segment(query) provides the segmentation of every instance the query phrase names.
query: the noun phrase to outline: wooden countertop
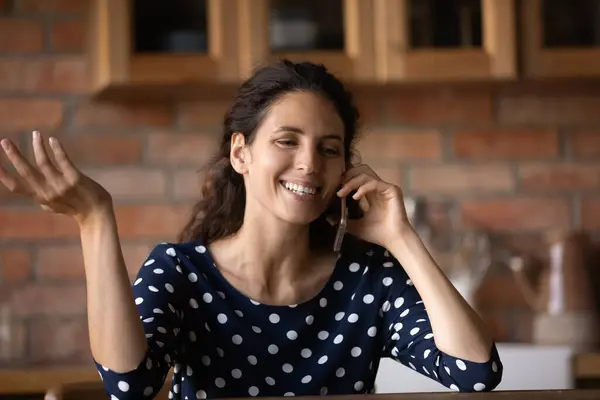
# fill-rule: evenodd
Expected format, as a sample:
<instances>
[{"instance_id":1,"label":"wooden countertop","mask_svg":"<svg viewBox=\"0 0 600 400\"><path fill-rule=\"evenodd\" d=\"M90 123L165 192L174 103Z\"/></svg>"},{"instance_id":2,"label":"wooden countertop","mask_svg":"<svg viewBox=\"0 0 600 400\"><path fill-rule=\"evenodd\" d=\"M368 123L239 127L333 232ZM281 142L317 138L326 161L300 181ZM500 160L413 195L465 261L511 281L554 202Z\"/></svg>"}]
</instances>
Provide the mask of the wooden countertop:
<instances>
[{"instance_id":1,"label":"wooden countertop","mask_svg":"<svg viewBox=\"0 0 600 400\"><path fill-rule=\"evenodd\" d=\"M45 368L43 369L0 369L0 394L26 394L45 393L49 388L58 384L82 382L91 382L100 381L99 373L94 369L82 368L57 368L55 369Z\"/></svg>"}]
</instances>

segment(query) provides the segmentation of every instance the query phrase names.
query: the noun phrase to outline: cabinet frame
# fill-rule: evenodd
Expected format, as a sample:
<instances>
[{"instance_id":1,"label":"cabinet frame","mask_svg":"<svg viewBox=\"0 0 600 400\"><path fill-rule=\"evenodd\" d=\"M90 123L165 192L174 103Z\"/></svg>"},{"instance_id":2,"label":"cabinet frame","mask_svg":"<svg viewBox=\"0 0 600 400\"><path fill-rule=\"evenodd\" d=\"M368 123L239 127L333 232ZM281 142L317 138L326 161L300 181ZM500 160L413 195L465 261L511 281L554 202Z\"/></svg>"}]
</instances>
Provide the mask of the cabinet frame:
<instances>
[{"instance_id":1,"label":"cabinet frame","mask_svg":"<svg viewBox=\"0 0 600 400\"><path fill-rule=\"evenodd\" d=\"M131 21L133 0L91 0L90 4L89 25L91 34L88 54L92 71L92 85L95 90L102 90L112 86L135 85L182 85L214 80L231 81L239 78L237 59L236 32L236 17L235 0L207 0L207 36L208 50L206 54L183 53L169 53L137 54L133 53Z\"/></svg>"},{"instance_id":2,"label":"cabinet frame","mask_svg":"<svg viewBox=\"0 0 600 400\"><path fill-rule=\"evenodd\" d=\"M482 0L482 16L483 42L481 48L466 49L462 48L450 49L410 49L410 29L408 12L409 0L374 0L375 37L377 75L380 80L409 82L414 81L444 81L486 79L512 79L517 77L516 31L515 0ZM439 69L439 65L445 66Z\"/></svg>"},{"instance_id":3,"label":"cabinet frame","mask_svg":"<svg viewBox=\"0 0 600 400\"><path fill-rule=\"evenodd\" d=\"M373 24L373 0L342 0L344 32L344 49L340 51L322 50L271 52L269 34L269 0L238 0L239 26L240 69L243 77L249 77L253 70L262 65L283 58L291 59L295 61L308 60L318 63L323 63L330 71L343 78L355 81L371 81L375 79L375 70Z\"/></svg>"},{"instance_id":4,"label":"cabinet frame","mask_svg":"<svg viewBox=\"0 0 600 400\"><path fill-rule=\"evenodd\" d=\"M591 77L600 76L600 46L596 48L543 48L543 39L542 0L526 0L521 3L521 23L523 35L521 56L523 60L524 75L533 78Z\"/></svg>"}]
</instances>

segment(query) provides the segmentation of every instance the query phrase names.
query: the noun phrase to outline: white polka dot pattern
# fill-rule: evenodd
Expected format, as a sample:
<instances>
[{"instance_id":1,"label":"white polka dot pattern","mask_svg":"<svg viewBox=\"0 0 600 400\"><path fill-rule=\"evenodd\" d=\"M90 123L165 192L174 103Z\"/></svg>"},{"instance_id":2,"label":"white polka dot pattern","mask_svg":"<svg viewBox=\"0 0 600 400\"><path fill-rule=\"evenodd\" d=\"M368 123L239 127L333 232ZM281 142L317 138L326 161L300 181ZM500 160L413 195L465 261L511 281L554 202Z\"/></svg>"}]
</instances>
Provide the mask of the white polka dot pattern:
<instances>
[{"instance_id":1,"label":"white polka dot pattern","mask_svg":"<svg viewBox=\"0 0 600 400\"><path fill-rule=\"evenodd\" d=\"M148 353L140 366L131 372L117 374L96 363L106 390L114 400L150 398L158 393L169 369L175 368L169 398L205 399L219 397L289 396L372 393L379 358L390 357L454 391L492 391L502 377L502 365L494 345L489 362L477 363L452 357L437 349L427 313L416 289L398 262L379 247L345 246L330 279L317 296L307 302L286 306L270 306L246 297L226 283L213 264L210 253L204 245L196 243L165 244L154 248L140 270L133 285L134 298L149 345Z\"/></svg>"}]
</instances>

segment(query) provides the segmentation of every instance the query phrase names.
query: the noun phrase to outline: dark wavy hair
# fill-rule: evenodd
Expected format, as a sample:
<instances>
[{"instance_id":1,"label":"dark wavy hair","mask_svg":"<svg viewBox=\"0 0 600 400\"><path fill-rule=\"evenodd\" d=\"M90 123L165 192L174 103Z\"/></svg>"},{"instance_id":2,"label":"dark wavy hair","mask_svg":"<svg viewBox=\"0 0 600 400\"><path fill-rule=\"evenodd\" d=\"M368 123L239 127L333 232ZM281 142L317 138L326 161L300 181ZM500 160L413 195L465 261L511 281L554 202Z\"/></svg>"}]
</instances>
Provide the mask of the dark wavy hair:
<instances>
[{"instance_id":1,"label":"dark wavy hair","mask_svg":"<svg viewBox=\"0 0 600 400\"><path fill-rule=\"evenodd\" d=\"M353 147L357 136L359 113L353 103L352 95L346 89L343 84L322 65L308 62L295 63L288 60L280 61L257 69L251 77L242 84L224 118L223 133L219 149L205 168L204 183L201 190L201 198L193 207L192 216L178 237L182 241L201 241L207 244L234 234L241 228L244 218L246 195L244 180L233 168L230 162L231 140L234 133L239 132L243 134L247 144L251 144L255 137L256 131L271 106L284 94L297 91L309 91L321 95L333 104L344 125L344 136L345 157L348 165L355 154ZM322 215L310 224L310 238L311 246L331 246L335 231Z\"/></svg>"}]
</instances>

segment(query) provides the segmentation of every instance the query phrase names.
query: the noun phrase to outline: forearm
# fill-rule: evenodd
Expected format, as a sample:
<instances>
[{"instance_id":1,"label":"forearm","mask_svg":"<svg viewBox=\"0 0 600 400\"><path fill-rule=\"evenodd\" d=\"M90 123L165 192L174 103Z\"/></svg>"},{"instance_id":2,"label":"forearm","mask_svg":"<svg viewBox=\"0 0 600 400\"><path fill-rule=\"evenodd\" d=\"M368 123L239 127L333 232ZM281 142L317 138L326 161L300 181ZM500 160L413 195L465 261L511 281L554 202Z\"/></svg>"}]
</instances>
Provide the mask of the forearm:
<instances>
[{"instance_id":1,"label":"forearm","mask_svg":"<svg viewBox=\"0 0 600 400\"><path fill-rule=\"evenodd\" d=\"M458 358L476 362L484 362L489 360L491 346L493 342L486 326L477 314L462 297L447 278L431 256L416 233L411 229L396 238L388 249L404 268L421 296L431 323L436 345L441 351Z\"/></svg>"},{"instance_id":2,"label":"forearm","mask_svg":"<svg viewBox=\"0 0 600 400\"><path fill-rule=\"evenodd\" d=\"M90 343L93 356L102 365L116 372L128 372L139 365L147 349L147 343L134 300L119 240L116 219L111 208L88 217L80 226L87 287L87 302Z\"/></svg>"}]
</instances>

